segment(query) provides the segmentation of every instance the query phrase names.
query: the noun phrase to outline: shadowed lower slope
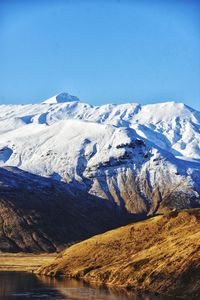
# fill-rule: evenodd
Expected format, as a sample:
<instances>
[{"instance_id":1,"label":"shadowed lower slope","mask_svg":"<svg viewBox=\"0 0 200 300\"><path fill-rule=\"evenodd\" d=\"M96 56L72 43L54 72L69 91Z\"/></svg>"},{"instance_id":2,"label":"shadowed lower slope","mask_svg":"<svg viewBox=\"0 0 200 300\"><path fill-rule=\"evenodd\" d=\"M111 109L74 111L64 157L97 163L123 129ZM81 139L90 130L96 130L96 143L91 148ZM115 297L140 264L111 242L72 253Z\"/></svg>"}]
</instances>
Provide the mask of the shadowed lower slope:
<instances>
[{"instance_id":1,"label":"shadowed lower slope","mask_svg":"<svg viewBox=\"0 0 200 300\"><path fill-rule=\"evenodd\" d=\"M114 285L141 290L185 297L191 299L199 299L200 295L200 209L193 209L180 212L172 212L165 216L159 216L143 221L116 229L94 237L72 246L61 253L52 264L42 267L39 271L39 273L50 275L64 275L77 278L81 278L87 281L102 284Z\"/></svg>"},{"instance_id":2,"label":"shadowed lower slope","mask_svg":"<svg viewBox=\"0 0 200 300\"><path fill-rule=\"evenodd\" d=\"M31 174L15 168L6 167L8 168L0 168L0 251L7 252L54 252L62 249L71 243L76 242L118 226L125 222L130 221L128 214L120 212L115 205L101 200L96 197L89 196L85 193L78 192L78 195L67 189L67 185L54 180Z\"/></svg>"}]
</instances>

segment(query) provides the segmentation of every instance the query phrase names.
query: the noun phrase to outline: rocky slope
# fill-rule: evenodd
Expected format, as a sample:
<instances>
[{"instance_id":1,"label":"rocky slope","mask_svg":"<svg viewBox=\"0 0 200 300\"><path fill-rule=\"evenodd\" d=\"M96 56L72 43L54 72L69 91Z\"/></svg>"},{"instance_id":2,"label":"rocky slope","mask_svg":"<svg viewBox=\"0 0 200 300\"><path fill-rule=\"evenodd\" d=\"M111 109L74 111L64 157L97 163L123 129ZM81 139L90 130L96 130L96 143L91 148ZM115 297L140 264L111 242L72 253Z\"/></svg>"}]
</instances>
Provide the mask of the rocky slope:
<instances>
[{"instance_id":1,"label":"rocky slope","mask_svg":"<svg viewBox=\"0 0 200 300\"><path fill-rule=\"evenodd\" d=\"M114 285L144 291L155 292L192 299L199 299L200 295L200 209L194 209L180 212L172 212L168 215L156 217L119 228L94 237L72 246L59 254L59 256L49 265L40 268L39 273L53 276L58 275L63 275L76 278L81 278L89 282L94 282L98 284Z\"/></svg>"},{"instance_id":2,"label":"rocky slope","mask_svg":"<svg viewBox=\"0 0 200 300\"><path fill-rule=\"evenodd\" d=\"M200 207L200 199L200 113L180 103L169 102L142 106L138 104L131 103L118 105L93 106L80 102L77 97L62 93L39 104L29 105L0 105L0 166L14 166L38 175L52 178L66 183L72 188L114 203L120 208L132 213L151 215L168 207L172 208L176 207L181 208Z\"/></svg>"},{"instance_id":3,"label":"rocky slope","mask_svg":"<svg viewBox=\"0 0 200 300\"><path fill-rule=\"evenodd\" d=\"M83 192L76 194L66 188L66 184L60 183L54 180L34 175L16 168L6 167L0 169L0 251L5 252L53 252L61 250L69 244L82 240L88 237L115 227L130 220L127 214L119 211L115 205L101 200L96 197L90 197Z\"/></svg>"}]
</instances>

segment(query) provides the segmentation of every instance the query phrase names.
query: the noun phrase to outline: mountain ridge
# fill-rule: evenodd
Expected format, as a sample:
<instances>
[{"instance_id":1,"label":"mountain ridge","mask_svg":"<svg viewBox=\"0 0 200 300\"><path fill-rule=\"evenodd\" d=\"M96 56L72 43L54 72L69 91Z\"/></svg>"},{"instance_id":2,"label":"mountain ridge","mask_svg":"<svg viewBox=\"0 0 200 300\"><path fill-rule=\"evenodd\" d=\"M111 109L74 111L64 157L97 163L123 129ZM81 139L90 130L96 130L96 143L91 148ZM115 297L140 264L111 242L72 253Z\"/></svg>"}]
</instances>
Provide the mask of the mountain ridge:
<instances>
[{"instance_id":1,"label":"mountain ridge","mask_svg":"<svg viewBox=\"0 0 200 300\"><path fill-rule=\"evenodd\" d=\"M150 215L163 210L165 206L183 208L196 207L200 205L200 189L199 185L200 169L200 113L183 104L172 102L143 105L132 103L116 105L110 104L99 106L93 106L77 101L60 103L51 103L28 105L2 105L0 112L0 166L11 165L32 173L62 181L73 188L115 203L120 207L125 207L128 212Z\"/></svg>"}]
</instances>

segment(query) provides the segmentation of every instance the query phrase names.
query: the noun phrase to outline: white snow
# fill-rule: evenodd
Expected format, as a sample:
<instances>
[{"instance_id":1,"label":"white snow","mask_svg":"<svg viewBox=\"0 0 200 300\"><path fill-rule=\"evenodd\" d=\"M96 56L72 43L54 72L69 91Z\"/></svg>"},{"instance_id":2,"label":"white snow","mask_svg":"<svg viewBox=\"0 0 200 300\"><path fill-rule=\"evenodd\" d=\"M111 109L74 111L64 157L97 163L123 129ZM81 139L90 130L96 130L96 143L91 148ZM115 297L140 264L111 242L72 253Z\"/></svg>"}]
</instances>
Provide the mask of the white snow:
<instances>
[{"instance_id":1,"label":"white snow","mask_svg":"<svg viewBox=\"0 0 200 300\"><path fill-rule=\"evenodd\" d=\"M23 105L0 105L0 133L11 131L17 128L31 123L38 124L44 124L51 125L59 120L72 119L107 124L119 127L133 128L140 136L144 137L154 143L155 145L164 149L179 157L184 156L186 157L200 159L200 113L192 109L181 103L169 102L142 106L133 103L117 105L110 105L94 106L76 101L70 101L62 103L53 103L54 97L44 103L47 104ZM61 94L68 95L67 93Z\"/></svg>"}]
</instances>

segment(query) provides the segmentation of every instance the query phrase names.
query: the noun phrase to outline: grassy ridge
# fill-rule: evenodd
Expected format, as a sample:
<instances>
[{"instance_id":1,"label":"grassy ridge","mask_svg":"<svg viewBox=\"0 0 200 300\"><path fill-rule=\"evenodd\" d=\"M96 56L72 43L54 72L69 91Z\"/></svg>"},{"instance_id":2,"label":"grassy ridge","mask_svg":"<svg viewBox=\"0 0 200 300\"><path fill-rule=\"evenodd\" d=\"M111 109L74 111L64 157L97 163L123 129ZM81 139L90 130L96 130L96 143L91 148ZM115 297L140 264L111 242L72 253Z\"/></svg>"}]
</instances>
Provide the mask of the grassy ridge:
<instances>
[{"instance_id":1,"label":"grassy ridge","mask_svg":"<svg viewBox=\"0 0 200 300\"><path fill-rule=\"evenodd\" d=\"M72 246L64 251L51 263L39 269L37 272L53 276L62 275L77 278L81 278L89 282L95 282L100 284L115 285L131 289L144 290L177 296L187 297L191 299L198 299L200 296L200 209L194 209L178 212L173 212L164 216L159 216L143 221L116 229L94 237Z\"/></svg>"}]
</instances>

